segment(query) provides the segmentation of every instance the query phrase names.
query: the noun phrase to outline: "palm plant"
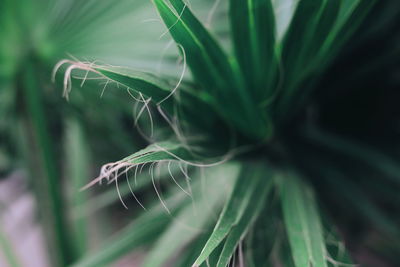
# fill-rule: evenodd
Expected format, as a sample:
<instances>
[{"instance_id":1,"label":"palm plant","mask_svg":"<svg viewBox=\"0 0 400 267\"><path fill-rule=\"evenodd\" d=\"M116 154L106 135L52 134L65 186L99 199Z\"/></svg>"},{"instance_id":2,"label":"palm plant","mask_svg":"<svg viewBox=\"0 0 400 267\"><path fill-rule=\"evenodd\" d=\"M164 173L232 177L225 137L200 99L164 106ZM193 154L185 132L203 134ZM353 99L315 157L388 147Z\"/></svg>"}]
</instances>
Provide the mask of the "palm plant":
<instances>
[{"instance_id":1,"label":"palm plant","mask_svg":"<svg viewBox=\"0 0 400 267\"><path fill-rule=\"evenodd\" d=\"M77 266L90 266L111 261L125 251L155 240L142 266L160 266L177 254L179 259L173 266L227 266L236 262L241 266L338 266L352 264L352 260L346 251L326 207L339 197L358 211L355 216L364 215L381 231L395 238L400 235L395 220L379 208L369 190L376 186L394 197L399 184L398 165L387 148L382 146L370 146L353 138L327 130L324 120L315 117L316 113L326 114L322 105L329 94L322 79L330 74L329 68L357 31L372 9L377 7L375 1L229 1L229 13L233 54L226 53L202 23L196 18L188 4L181 0L153 0L154 4L179 50L184 67L189 66L192 79L176 79L116 66L70 61L70 69L92 72L94 76L136 93L135 99L143 105L139 114L147 111L156 128L148 133L149 147L123 159L103 166L101 173L89 186L104 179L117 183L128 172L150 164L149 172L153 175L154 166L165 162L179 166L185 186L171 174L172 178L182 192L171 191L164 201L151 175L160 204L146 212L120 236L102 250L78 262ZM171 136L156 131L160 118L165 120L173 130ZM359 186L360 179L370 172L367 189ZM214 225L209 219L222 203L222 208ZM172 215L176 223L165 221L164 212ZM228 198L221 198L231 185ZM197 180L205 179L202 187ZM226 186L218 186L222 179ZM67 81L71 72L65 72ZM63 90L69 91L67 82ZM372 178L378 174L382 179Z\"/></svg>"},{"instance_id":2,"label":"palm plant","mask_svg":"<svg viewBox=\"0 0 400 267\"><path fill-rule=\"evenodd\" d=\"M127 253L149 247L142 266L162 266L172 262L173 266L297 266L347 266L354 263L342 240L361 243L396 263L395 255L399 248L395 241L399 237L398 214L399 165L396 159L397 149L394 108L381 108L375 99L378 94L368 82L369 74L384 70L387 75L374 84L388 89L378 93L383 103L396 94L389 89L396 87L396 81L389 74L398 64L398 46L394 37L381 29L395 29L399 7L395 1L383 3L369 0L330 1L326 0L250 0L246 1L230 0L228 14L231 29L228 34L223 22L217 22L222 29L222 45L192 12L196 8L181 0L153 0L154 4L167 28L163 35L170 34L176 44L182 63L181 69L144 72L135 70L142 61L133 61L126 65L125 51L116 57L107 57L108 48L91 55L93 44L73 54L82 60L65 60L56 65L55 72L66 67L63 82L65 96L70 96L71 102L78 101L76 113L85 112L81 102L92 99L88 96L73 98L89 89L69 91L77 85L72 84L72 72L86 82L100 80L113 89L108 97L123 92L137 103L135 120L149 146L123 159L104 165L99 175L86 188L104 180L115 183L119 199L127 209L134 205L125 201L130 194L146 210L100 248L68 260L63 259L61 265L74 262L74 266L108 265ZM79 179L75 188L82 184L85 176L79 169L84 169L86 164L80 151L86 142L77 123L71 124L68 141L71 176ZM387 48L366 62L352 58L349 72L356 78L346 80L340 71L350 64L345 59L378 35L377 40L387 40ZM117 105L113 102L95 123L115 126L114 110ZM352 108L356 100L380 112L376 115L370 110L355 113ZM105 204L116 199L103 194L89 201ZM379 232L379 238L360 241L373 231ZM95 21L93 27L81 34L93 39L91 30L99 28ZM82 244L85 233L78 232L77 247ZM151 51L143 56L148 64L153 59ZM116 131L103 130L112 137L120 128L110 127ZM101 59L115 65L98 64L94 59ZM131 102L119 97L118 105ZM347 226L358 226L358 235ZM35 99L35 94L27 92L28 100ZM88 200L75 198L81 205ZM146 51L146 43L142 46L138 51ZM380 132L371 132L379 126ZM176 59L171 53L167 58ZM384 45L377 42L378 49ZM389 115L392 120L383 120Z\"/></svg>"}]
</instances>

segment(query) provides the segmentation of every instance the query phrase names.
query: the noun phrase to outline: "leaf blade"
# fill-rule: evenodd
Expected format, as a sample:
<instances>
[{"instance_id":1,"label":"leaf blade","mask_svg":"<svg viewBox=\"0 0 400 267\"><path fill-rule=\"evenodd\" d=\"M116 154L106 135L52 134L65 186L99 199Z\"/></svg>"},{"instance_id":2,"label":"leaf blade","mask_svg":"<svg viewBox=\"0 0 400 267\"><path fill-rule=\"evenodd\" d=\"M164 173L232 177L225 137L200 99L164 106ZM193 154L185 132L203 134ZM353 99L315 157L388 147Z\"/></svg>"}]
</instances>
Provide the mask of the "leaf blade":
<instances>
[{"instance_id":1,"label":"leaf blade","mask_svg":"<svg viewBox=\"0 0 400 267\"><path fill-rule=\"evenodd\" d=\"M265 202L272 188L272 177L265 177L266 172L261 172L257 174L263 176L258 182L255 190L252 195L251 199L248 206L245 211L242 217L237 224L233 227L231 231L227 237L217 263L217 267L223 267L228 266L230 260L237 246L247 233L249 229L261 212L266 203ZM255 177L247 177L250 179Z\"/></svg>"},{"instance_id":2,"label":"leaf blade","mask_svg":"<svg viewBox=\"0 0 400 267\"><path fill-rule=\"evenodd\" d=\"M203 178L201 172L197 172L197 175L191 180L206 184L209 189L206 196L200 186L195 187L196 190L192 190L192 205L188 204L177 216L173 221L168 229L162 235L145 259L143 266L152 267L161 266L176 253L184 248L191 241L197 237L210 223L210 218L212 218L214 210L219 207L226 192L226 184L234 182L239 174L238 169L232 164L224 164L206 170L206 174ZM206 179L203 181L200 179Z\"/></svg>"},{"instance_id":3,"label":"leaf blade","mask_svg":"<svg viewBox=\"0 0 400 267\"><path fill-rule=\"evenodd\" d=\"M256 191L262 176L260 175L254 175L254 173L250 172L250 167L246 166L242 171L242 176L245 175L243 179L238 179L232 192L221 213L217 223L210 237L204 246L202 251L194 263L195 266L200 266L223 240L227 236L231 230L240 220L248 207L250 201L253 193ZM255 169L259 172L261 169ZM248 173L252 173L249 176Z\"/></svg>"},{"instance_id":4,"label":"leaf blade","mask_svg":"<svg viewBox=\"0 0 400 267\"><path fill-rule=\"evenodd\" d=\"M284 220L294 261L296 267L306 267L310 266L319 267L327 267L326 254L327 256L326 248L324 240L322 227L313 194L310 188L297 177L293 173L280 178L282 206Z\"/></svg>"},{"instance_id":5,"label":"leaf blade","mask_svg":"<svg viewBox=\"0 0 400 267\"><path fill-rule=\"evenodd\" d=\"M244 1L238 0L230 0L230 9L231 27L236 57L246 80L249 90L253 91L253 97L257 100L264 101L264 97L268 94L266 91L271 90L271 79L275 71L275 62L274 58L275 42L275 20L271 1L267 0L248 0Z\"/></svg>"}]
</instances>

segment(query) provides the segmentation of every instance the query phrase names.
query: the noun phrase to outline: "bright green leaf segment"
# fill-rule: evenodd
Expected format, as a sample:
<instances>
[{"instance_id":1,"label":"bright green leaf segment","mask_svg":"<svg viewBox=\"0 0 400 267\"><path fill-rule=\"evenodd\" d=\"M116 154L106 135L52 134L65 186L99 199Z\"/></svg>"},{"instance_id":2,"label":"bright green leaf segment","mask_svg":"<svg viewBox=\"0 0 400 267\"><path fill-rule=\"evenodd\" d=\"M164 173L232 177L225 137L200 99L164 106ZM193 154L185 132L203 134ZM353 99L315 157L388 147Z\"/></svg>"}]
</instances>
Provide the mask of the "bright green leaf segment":
<instances>
[{"instance_id":1,"label":"bright green leaf segment","mask_svg":"<svg viewBox=\"0 0 400 267\"><path fill-rule=\"evenodd\" d=\"M325 246L323 231L314 195L310 188L294 174L289 173L288 175L283 175L279 180L281 191L282 204L283 214L294 262L297 267L306 267L310 266L321 267L328 267L326 244Z\"/></svg>"},{"instance_id":2,"label":"bright green leaf segment","mask_svg":"<svg viewBox=\"0 0 400 267\"><path fill-rule=\"evenodd\" d=\"M254 176L247 177L247 179L258 179L260 180L252 194L251 198L247 207L237 224L233 226L231 230L225 240L223 248L216 266L223 267L228 265L239 243L243 241L244 238L247 234L252 225L258 216L272 216L269 214L260 214L264 206L271 189L273 181L270 175L266 175L270 171L265 170L262 172L255 172Z\"/></svg>"},{"instance_id":3,"label":"bright green leaf segment","mask_svg":"<svg viewBox=\"0 0 400 267\"><path fill-rule=\"evenodd\" d=\"M228 237L220 258L220 265L229 261L229 256L233 254L233 249L244 234L248 225L252 221L251 217L256 216L263 204L262 200L265 200L266 196L269 191L272 178L272 174L268 175L268 174L263 167L248 168L246 166L242 171L242 175L243 179L237 180L234 188L222 211L219 219L212 233L199 256L193 265L201 265L210 255L215 248L228 236Z\"/></svg>"}]
</instances>

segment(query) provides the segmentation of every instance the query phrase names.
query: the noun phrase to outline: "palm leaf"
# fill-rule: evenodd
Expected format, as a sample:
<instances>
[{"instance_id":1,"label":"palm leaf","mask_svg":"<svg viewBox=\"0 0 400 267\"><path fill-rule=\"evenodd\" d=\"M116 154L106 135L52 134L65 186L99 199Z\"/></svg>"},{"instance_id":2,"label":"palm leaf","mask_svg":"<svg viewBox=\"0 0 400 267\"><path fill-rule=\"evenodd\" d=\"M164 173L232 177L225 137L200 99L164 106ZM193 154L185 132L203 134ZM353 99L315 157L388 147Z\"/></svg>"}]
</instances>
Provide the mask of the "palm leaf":
<instances>
[{"instance_id":1,"label":"palm leaf","mask_svg":"<svg viewBox=\"0 0 400 267\"><path fill-rule=\"evenodd\" d=\"M74 119L68 119L66 126L65 149L66 153L67 171L67 177L71 185L71 192L74 192L69 196L69 210L78 209L80 214L86 214L87 212L84 208L84 204L88 198L88 194L85 192L79 192L79 190L87 181L90 176L89 171L90 162L89 159L89 150L86 145L87 143L86 137L82 126L78 120ZM87 248L87 233L88 227L86 217L81 217L75 218L72 216L73 220L72 229L73 227L74 236L73 240L76 253L80 256L84 254Z\"/></svg>"},{"instance_id":2,"label":"palm leaf","mask_svg":"<svg viewBox=\"0 0 400 267\"><path fill-rule=\"evenodd\" d=\"M262 101L268 95L268 91L271 91L271 80L276 70L274 58L275 46L275 20L271 1L267 0L250 0L246 1L234 0L230 0L230 11L231 25L233 37L233 42L235 46L235 54L250 90L254 93L255 100Z\"/></svg>"},{"instance_id":3,"label":"palm leaf","mask_svg":"<svg viewBox=\"0 0 400 267\"><path fill-rule=\"evenodd\" d=\"M239 243L243 240L249 229L260 214L264 207L269 193L271 189L272 185L272 179L265 176L268 171L261 172L257 175L260 176L259 181L256 188L251 197L249 204L241 218L235 226L233 226L230 232L226 238L223 248L218 260L217 267L223 267L228 266L229 262L237 247ZM263 214L263 216L270 217L272 214ZM246 179L258 179L253 177L249 177Z\"/></svg>"},{"instance_id":4,"label":"palm leaf","mask_svg":"<svg viewBox=\"0 0 400 267\"><path fill-rule=\"evenodd\" d=\"M171 0L174 10L166 4L165 0L155 0L154 2L169 31L176 43L182 46L187 59L188 64L196 81L212 96L210 102L216 110L226 121L230 122L246 135L253 138L259 138L264 139L271 135L271 126L266 121L265 115L257 110L252 103L250 93L246 90L242 77L235 71L220 47L213 39L208 32L190 11L189 7L180 0ZM241 115L237 116L231 115L236 113L240 110Z\"/></svg>"},{"instance_id":5,"label":"palm leaf","mask_svg":"<svg viewBox=\"0 0 400 267\"><path fill-rule=\"evenodd\" d=\"M199 266L206 260L217 246L225 239L235 226L241 222L241 226L238 227L231 238L231 243L235 243L236 236L242 234L246 227L246 221L240 221L249 207L255 205L253 197L259 188L268 188L265 183L270 179L269 175L265 176L265 169L260 167L254 171L254 168L243 168L240 178L237 181L228 201L227 201L215 227L205 246L193 265ZM230 251L233 244L229 244L226 250ZM266 194L268 189L263 192ZM253 212L257 212L256 208ZM250 172L251 170L255 172Z\"/></svg>"},{"instance_id":6,"label":"palm leaf","mask_svg":"<svg viewBox=\"0 0 400 267\"><path fill-rule=\"evenodd\" d=\"M144 261L143 266L153 267L162 266L169 259L181 250L206 229L216 209L218 209L226 192L226 185L232 183L237 179L238 169L234 164L225 164L208 169L203 177L204 181L201 181L201 172L197 172L196 176L191 179L201 183L206 184L209 189L205 195L201 187L195 187L191 196L193 203L187 206L176 216L171 224L156 243Z\"/></svg>"},{"instance_id":7,"label":"palm leaf","mask_svg":"<svg viewBox=\"0 0 400 267\"><path fill-rule=\"evenodd\" d=\"M293 259L296 267L307 267L311 266L320 267L327 267L327 254L326 247L323 235L323 231L313 193L310 188L294 174L291 173L280 178L281 194L283 215L292 253Z\"/></svg>"},{"instance_id":8,"label":"palm leaf","mask_svg":"<svg viewBox=\"0 0 400 267\"><path fill-rule=\"evenodd\" d=\"M81 189L86 189L101 181L105 179L116 181L121 174L125 174L128 170L139 165L151 163L155 163L165 161L185 161L189 162L195 158L191 152L186 148L183 145L171 142L166 142L162 143L155 143L135 153L116 162L110 163L103 166L102 171L99 176Z\"/></svg>"}]
</instances>

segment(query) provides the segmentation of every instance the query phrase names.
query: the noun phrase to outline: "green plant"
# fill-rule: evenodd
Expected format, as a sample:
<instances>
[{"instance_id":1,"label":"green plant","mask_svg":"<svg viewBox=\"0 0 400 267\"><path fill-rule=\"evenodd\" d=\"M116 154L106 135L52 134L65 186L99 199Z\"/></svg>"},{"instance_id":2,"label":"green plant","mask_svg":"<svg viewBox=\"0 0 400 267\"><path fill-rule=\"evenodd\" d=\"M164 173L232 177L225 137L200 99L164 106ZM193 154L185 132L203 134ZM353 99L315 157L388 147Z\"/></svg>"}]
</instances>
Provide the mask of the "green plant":
<instances>
[{"instance_id":1,"label":"green plant","mask_svg":"<svg viewBox=\"0 0 400 267\"><path fill-rule=\"evenodd\" d=\"M247 0L230 0L228 13L229 31L222 20L214 24L222 29L217 39L191 11L201 11L181 0L153 0L154 4L168 29L162 35L170 34L176 43L183 69L144 72L136 70L140 62L132 61L130 68L101 64L93 60L100 59L114 65L123 65L130 52L127 48L137 40L112 40L113 45L122 44L121 53L111 54L119 49L94 49L98 42L111 39L96 32L131 7L122 5L115 9L115 16L96 17L109 5L88 5L94 9L89 13L78 0L69 16L57 29L72 29L60 32L61 40L37 47L60 50L50 56L42 50L33 54L54 64L66 47L77 49L69 52L78 57L56 64L55 72L64 67L64 93L76 109L65 119L67 171L73 176L73 192L77 192L87 174L88 156L85 147L91 135L100 139L90 144L104 144L108 138L114 138L105 154L115 150L117 155L135 149L135 145L126 145L132 138L119 123L120 113L114 110L121 106L126 117L129 102L118 94L126 94L137 103L135 121L150 146L123 159L104 165L99 176L84 188L105 180L116 185L117 194L109 196L109 192L90 198L86 192L72 197L77 218L69 231L76 233L67 249L61 241L56 248L61 255L57 265L90 266L107 266L126 254L148 247L142 266L154 267L173 262L173 266L297 266L345 266L354 264L349 252L343 248L343 237L351 244L360 243L384 256L388 262L397 263L398 239L399 170L396 128L393 123L397 118L395 105L381 106L397 96L391 89L399 84L390 76L398 66L398 43L389 30L396 29L399 7L396 1L381 2L368 0ZM90 253L83 247L87 229L86 220L90 213L119 199L127 209L134 205L125 202L129 196L146 209L112 238ZM37 101L34 60L24 60L23 71L27 115L32 116L38 137L39 147L48 175L53 174L47 181L54 186L59 179L53 165L42 117L44 113ZM141 58L148 64L156 60L155 50L162 50L164 43L149 52L148 33L140 29L136 38L141 40L131 58ZM365 44L382 48L364 62L365 54L347 61L348 55L355 55ZM91 94L97 78L104 81L109 94L100 101ZM98 114L83 123L75 117L84 112L94 106ZM91 86L71 92L79 83L73 84L72 73ZM57 190L50 186L51 203L61 202L57 197ZM70 45L68 33L79 32L75 45ZM89 136L81 129L87 123L86 129L100 129ZM115 99L102 110L98 105L110 98ZM48 217L64 217L61 212L53 210ZM104 31L109 32L124 25L125 20ZM85 37L89 44L80 50L82 41ZM352 79L340 71L346 67ZM379 233L377 238L368 238L374 232ZM170 53L166 58L175 60L176 56ZM59 229L58 234L62 236L69 234ZM351 108L368 106L360 111ZM69 255L68 249L79 251ZM88 23L86 30L80 29Z\"/></svg>"},{"instance_id":2,"label":"green plant","mask_svg":"<svg viewBox=\"0 0 400 267\"><path fill-rule=\"evenodd\" d=\"M163 207L177 220L185 223L154 225L163 211L150 215L145 212L125 235L98 252L78 262L77 266L90 266L111 261L127 250L154 240L152 247L145 260L143 266L160 266L179 252L179 261L173 265L190 266L227 266L238 258L239 265L260 266L270 264L284 266L336 266L352 264L350 257L342 248L342 243L329 214L319 210L330 203L329 198L341 198L353 205L357 215L363 215L390 238L400 237L395 216L390 216L370 199L369 192L357 185L359 178L369 174L370 187L380 183L381 190L388 192L400 185L398 164L384 147L371 147L354 139L326 131L321 123L311 113L320 111L325 88L321 86L324 76L329 74L329 68L354 35L373 8L377 8L375 1L271 1L265 0L229 1L229 13L234 54L227 54L204 26L193 14L189 5L181 0L153 0L169 32L176 43L183 60L183 65L190 67L192 82L154 75L125 68L69 61L73 68L92 72L98 77L131 89L138 94L137 98L150 113L149 102L155 106L174 131L166 143L151 134L149 147L119 161L105 165L100 175L89 186L104 179L115 183L130 169L150 163L150 169L157 163L168 161L194 170L195 181L199 172L207 170L206 198L195 198L198 189L183 186L171 176L186 197L174 208L168 206L172 194L165 203L154 186ZM212 172L214 168L224 171L233 166L238 170L227 179L227 186L232 185L230 196L226 199L215 226L210 228L211 221L203 221L209 211L200 214L194 222L190 219L197 216L186 209L191 201L201 206L210 200L216 208L222 200L213 197L225 194L226 188L215 189L211 182L222 178ZM185 230L185 225L206 228L204 235L196 231ZM328 189L335 193L328 197L322 194ZM376 179L370 172L383 176L384 180ZM189 177L182 167L183 178Z\"/></svg>"}]
</instances>

